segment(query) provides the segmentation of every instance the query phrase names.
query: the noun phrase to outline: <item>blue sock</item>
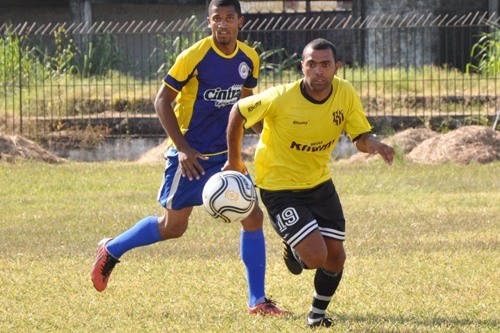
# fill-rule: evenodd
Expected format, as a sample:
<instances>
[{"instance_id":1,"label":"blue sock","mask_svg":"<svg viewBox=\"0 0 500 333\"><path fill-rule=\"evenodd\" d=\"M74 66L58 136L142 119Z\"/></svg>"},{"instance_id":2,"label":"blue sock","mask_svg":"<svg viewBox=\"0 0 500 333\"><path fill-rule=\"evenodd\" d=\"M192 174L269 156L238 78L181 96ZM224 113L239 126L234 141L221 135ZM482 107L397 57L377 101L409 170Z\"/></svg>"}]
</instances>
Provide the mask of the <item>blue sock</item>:
<instances>
[{"instance_id":1,"label":"blue sock","mask_svg":"<svg viewBox=\"0 0 500 333\"><path fill-rule=\"evenodd\" d=\"M141 220L134 226L121 234L107 243L106 246L107 251L114 257L118 259L126 252L134 248L149 245L163 240L158 229L158 216L150 216Z\"/></svg>"},{"instance_id":2,"label":"blue sock","mask_svg":"<svg viewBox=\"0 0 500 333\"><path fill-rule=\"evenodd\" d=\"M257 304L262 303L265 297L264 282L265 284L266 255L265 240L263 230L260 230L252 232L246 232L243 228L241 232L240 247L241 257L246 267L248 287L249 297L249 306L253 307Z\"/></svg>"}]
</instances>

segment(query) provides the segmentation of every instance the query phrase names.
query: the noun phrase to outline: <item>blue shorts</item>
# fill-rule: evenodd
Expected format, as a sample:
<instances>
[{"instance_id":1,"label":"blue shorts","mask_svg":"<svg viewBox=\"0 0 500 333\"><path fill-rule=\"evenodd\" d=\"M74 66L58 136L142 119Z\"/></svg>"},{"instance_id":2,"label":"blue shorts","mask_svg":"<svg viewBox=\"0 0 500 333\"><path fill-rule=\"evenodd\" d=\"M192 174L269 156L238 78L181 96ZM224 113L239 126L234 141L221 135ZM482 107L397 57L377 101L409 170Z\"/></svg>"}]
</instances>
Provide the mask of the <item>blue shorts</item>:
<instances>
[{"instance_id":1,"label":"blue shorts","mask_svg":"<svg viewBox=\"0 0 500 333\"><path fill-rule=\"evenodd\" d=\"M205 171L205 175L201 175L199 180L194 179L190 181L188 177L182 177L178 159L178 152L175 148L170 148L165 154L166 164L162 184L158 192L158 201L163 207L168 209L179 210L184 208L202 205L202 195L203 187L210 177L216 173L220 172L227 159L227 153L216 155L211 155L208 160L197 159Z\"/></svg>"}]
</instances>

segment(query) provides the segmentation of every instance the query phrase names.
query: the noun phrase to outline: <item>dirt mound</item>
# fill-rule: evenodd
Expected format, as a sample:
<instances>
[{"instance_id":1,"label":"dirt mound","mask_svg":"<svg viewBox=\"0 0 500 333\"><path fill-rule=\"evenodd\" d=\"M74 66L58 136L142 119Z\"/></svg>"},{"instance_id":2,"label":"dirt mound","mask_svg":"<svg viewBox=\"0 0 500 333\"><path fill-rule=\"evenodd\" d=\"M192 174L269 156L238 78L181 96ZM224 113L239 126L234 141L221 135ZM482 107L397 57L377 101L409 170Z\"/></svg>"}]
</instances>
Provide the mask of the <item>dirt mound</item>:
<instances>
[{"instance_id":1,"label":"dirt mound","mask_svg":"<svg viewBox=\"0 0 500 333\"><path fill-rule=\"evenodd\" d=\"M483 126L465 126L457 129L451 132L428 139L423 142L410 152L407 156L408 161L430 164L444 163L449 161L462 164L467 164L472 162L483 163L489 163L500 160L500 133Z\"/></svg>"},{"instance_id":2,"label":"dirt mound","mask_svg":"<svg viewBox=\"0 0 500 333\"><path fill-rule=\"evenodd\" d=\"M23 137L18 135L12 136L0 134L0 160L11 162L15 162L17 160L33 160L51 163L60 163L65 162L65 160L46 150L41 147L36 143Z\"/></svg>"},{"instance_id":3,"label":"dirt mound","mask_svg":"<svg viewBox=\"0 0 500 333\"><path fill-rule=\"evenodd\" d=\"M395 148L395 149L403 154L407 154L424 141L430 138L438 136L439 134L429 129L425 128L412 128L399 132L394 135L381 141L383 142ZM377 155L373 155L359 152L353 155L344 161L351 163L364 162L370 162L380 157Z\"/></svg>"},{"instance_id":4,"label":"dirt mound","mask_svg":"<svg viewBox=\"0 0 500 333\"><path fill-rule=\"evenodd\" d=\"M167 140L164 141L164 142L145 153L138 159L137 158L136 162L141 164L146 163L164 163L165 161L164 157L163 157L165 152L167 148Z\"/></svg>"},{"instance_id":5,"label":"dirt mound","mask_svg":"<svg viewBox=\"0 0 500 333\"><path fill-rule=\"evenodd\" d=\"M144 154L138 159L135 161L138 163L164 163L165 161L164 156L163 158L165 152L167 148L167 139L163 143L155 147ZM253 159L256 144L255 144L248 147L242 151L242 156L245 161L252 161Z\"/></svg>"},{"instance_id":6,"label":"dirt mound","mask_svg":"<svg viewBox=\"0 0 500 333\"><path fill-rule=\"evenodd\" d=\"M400 132L382 141L383 142L394 147L397 149L401 150L402 153L406 154L410 152L424 141L430 138L438 136L439 134L427 128L412 128Z\"/></svg>"}]
</instances>

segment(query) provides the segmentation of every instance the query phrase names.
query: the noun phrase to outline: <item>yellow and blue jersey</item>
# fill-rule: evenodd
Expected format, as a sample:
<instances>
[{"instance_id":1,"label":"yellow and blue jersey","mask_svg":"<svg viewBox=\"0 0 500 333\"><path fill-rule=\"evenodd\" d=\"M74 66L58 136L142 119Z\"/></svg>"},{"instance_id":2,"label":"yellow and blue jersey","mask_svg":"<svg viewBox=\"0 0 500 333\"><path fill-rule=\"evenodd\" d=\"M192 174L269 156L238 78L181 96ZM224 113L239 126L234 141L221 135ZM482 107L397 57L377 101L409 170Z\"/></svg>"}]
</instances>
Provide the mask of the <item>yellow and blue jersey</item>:
<instances>
[{"instance_id":1,"label":"yellow and blue jersey","mask_svg":"<svg viewBox=\"0 0 500 333\"><path fill-rule=\"evenodd\" d=\"M331 154L341 135L344 130L352 139L364 133L370 132L371 127L365 116L360 98L352 85L348 82L335 76L332 83L333 92L325 101L319 102L310 99L301 88L301 80L292 83L271 88L259 94L242 99L238 104L241 114L246 120L245 127L248 128L264 118L264 127L255 154L255 167L256 177L255 182L258 187L268 190L299 190L312 188L330 179L331 175L329 163Z\"/></svg>"},{"instance_id":2,"label":"yellow and blue jersey","mask_svg":"<svg viewBox=\"0 0 500 333\"><path fill-rule=\"evenodd\" d=\"M234 52L230 55L226 55L216 48L212 35L199 41L181 53L163 80L165 85L178 92L174 109L180 129L188 143L199 152L206 155L213 155L227 152L226 131L229 113L232 107L240 98L242 89L252 89L256 87L259 69L259 59L256 51L249 46L239 41Z\"/></svg>"}]
</instances>

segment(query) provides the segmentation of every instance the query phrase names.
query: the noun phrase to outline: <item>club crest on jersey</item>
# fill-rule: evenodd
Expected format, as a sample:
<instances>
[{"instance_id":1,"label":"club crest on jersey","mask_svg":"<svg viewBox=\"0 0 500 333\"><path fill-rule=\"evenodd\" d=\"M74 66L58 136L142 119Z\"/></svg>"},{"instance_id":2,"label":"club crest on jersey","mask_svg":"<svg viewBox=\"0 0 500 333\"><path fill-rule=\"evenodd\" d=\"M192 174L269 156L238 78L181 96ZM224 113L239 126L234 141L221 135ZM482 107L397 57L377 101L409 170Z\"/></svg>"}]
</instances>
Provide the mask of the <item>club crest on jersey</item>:
<instances>
[{"instance_id":1,"label":"club crest on jersey","mask_svg":"<svg viewBox=\"0 0 500 333\"><path fill-rule=\"evenodd\" d=\"M338 127L344 120L344 116L343 111L341 108L340 110L334 111L333 114L333 121Z\"/></svg>"},{"instance_id":2,"label":"club crest on jersey","mask_svg":"<svg viewBox=\"0 0 500 333\"><path fill-rule=\"evenodd\" d=\"M242 79L247 79L247 78L249 74L250 69L246 63L245 62L241 62L238 69L239 70L239 74Z\"/></svg>"},{"instance_id":3,"label":"club crest on jersey","mask_svg":"<svg viewBox=\"0 0 500 333\"><path fill-rule=\"evenodd\" d=\"M222 108L228 105L235 104L238 100L241 94L242 89L242 85L233 85L227 89L223 89L219 87L213 89L209 89L204 92L203 96L205 101L214 102L216 108Z\"/></svg>"}]
</instances>

